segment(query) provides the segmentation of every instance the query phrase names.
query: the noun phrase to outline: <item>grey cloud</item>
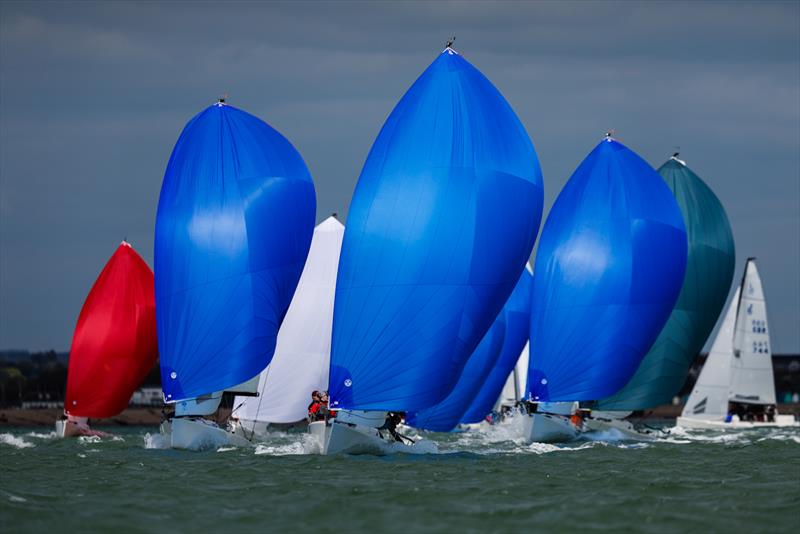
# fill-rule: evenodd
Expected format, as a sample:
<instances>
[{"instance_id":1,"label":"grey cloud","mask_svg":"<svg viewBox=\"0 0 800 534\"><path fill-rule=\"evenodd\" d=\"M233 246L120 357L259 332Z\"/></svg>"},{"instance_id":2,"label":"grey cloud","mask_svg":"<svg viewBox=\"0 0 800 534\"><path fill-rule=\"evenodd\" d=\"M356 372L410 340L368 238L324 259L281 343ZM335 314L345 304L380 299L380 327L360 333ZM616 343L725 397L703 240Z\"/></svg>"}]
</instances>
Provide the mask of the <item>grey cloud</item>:
<instances>
[{"instance_id":1,"label":"grey cloud","mask_svg":"<svg viewBox=\"0 0 800 534\"><path fill-rule=\"evenodd\" d=\"M758 255L768 297L776 350L800 351L800 32L800 8L797 3L691 2L412 2L126 3L2 2L0 14L0 347L66 348L83 298L120 238L127 236L147 261L151 263L155 206L166 161L183 124L222 92L230 92L233 103L269 121L298 147L315 177L319 220L333 210L345 214L360 168L377 132L396 101L455 33L457 47L498 86L520 116L535 144L544 170L547 210L574 168L608 128L657 167L678 144L691 165L720 196L733 222L741 271L744 257Z\"/></svg>"}]
</instances>

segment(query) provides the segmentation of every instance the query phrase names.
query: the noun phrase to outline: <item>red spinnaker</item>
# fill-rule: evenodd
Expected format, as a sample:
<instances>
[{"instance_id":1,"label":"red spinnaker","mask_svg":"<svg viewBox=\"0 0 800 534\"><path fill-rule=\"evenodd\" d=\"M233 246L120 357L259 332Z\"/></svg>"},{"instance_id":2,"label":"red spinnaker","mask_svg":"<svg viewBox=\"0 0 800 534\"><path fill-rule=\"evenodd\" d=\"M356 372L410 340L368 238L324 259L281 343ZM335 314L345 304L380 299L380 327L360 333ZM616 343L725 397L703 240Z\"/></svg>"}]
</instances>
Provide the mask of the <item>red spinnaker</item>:
<instances>
[{"instance_id":1,"label":"red spinnaker","mask_svg":"<svg viewBox=\"0 0 800 534\"><path fill-rule=\"evenodd\" d=\"M106 265L93 286L80 312L70 351L65 409L66 414L83 417L100 418L117 415L126 408L134 391L152 368L157 358L157 342L153 272L127 242L123 241Z\"/></svg>"}]
</instances>

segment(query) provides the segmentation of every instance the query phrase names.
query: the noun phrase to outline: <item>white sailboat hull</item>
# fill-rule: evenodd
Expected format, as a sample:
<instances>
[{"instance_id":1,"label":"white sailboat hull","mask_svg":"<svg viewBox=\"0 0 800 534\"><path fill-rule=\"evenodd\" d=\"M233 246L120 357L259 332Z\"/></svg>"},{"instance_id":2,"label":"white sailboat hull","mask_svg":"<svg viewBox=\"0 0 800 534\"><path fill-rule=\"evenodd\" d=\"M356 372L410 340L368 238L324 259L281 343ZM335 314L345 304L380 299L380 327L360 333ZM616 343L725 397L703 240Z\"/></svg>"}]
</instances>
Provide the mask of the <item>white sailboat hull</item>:
<instances>
[{"instance_id":1,"label":"white sailboat hull","mask_svg":"<svg viewBox=\"0 0 800 534\"><path fill-rule=\"evenodd\" d=\"M429 440L420 440L413 443L403 443L396 441L387 434L384 438L376 428L367 426L341 422L334 420L329 422L321 421L309 423L309 432L317 438L320 454L326 455L339 454L346 454L359 455L363 454L381 456L397 453L420 453L435 452L435 447L425 447Z\"/></svg>"},{"instance_id":2,"label":"white sailboat hull","mask_svg":"<svg viewBox=\"0 0 800 534\"><path fill-rule=\"evenodd\" d=\"M578 436L579 430L567 417L547 414L533 413L535 414L524 414L522 422L523 436L524 441L528 444L536 442L543 443L561 443L575 440Z\"/></svg>"},{"instance_id":3,"label":"white sailboat hull","mask_svg":"<svg viewBox=\"0 0 800 534\"><path fill-rule=\"evenodd\" d=\"M734 421L728 422L717 420L706 420L684 417L678 417L676 421L676 426L692 429L721 430L740 430L764 428L777 428L800 427L800 423L798 423L792 415L775 415L775 422L741 421Z\"/></svg>"},{"instance_id":4,"label":"white sailboat hull","mask_svg":"<svg viewBox=\"0 0 800 534\"><path fill-rule=\"evenodd\" d=\"M384 455L389 453L390 443L382 437L376 429L368 426L348 424L335 421L331 422L320 421L309 423L309 432L319 440L321 454L327 455L332 454L361 454Z\"/></svg>"},{"instance_id":5,"label":"white sailboat hull","mask_svg":"<svg viewBox=\"0 0 800 534\"><path fill-rule=\"evenodd\" d=\"M251 442L245 438L221 428L213 422L199 417L184 417L171 419L161 424L160 431L171 448L198 451L232 446L237 447L246 447L251 446Z\"/></svg>"}]
</instances>

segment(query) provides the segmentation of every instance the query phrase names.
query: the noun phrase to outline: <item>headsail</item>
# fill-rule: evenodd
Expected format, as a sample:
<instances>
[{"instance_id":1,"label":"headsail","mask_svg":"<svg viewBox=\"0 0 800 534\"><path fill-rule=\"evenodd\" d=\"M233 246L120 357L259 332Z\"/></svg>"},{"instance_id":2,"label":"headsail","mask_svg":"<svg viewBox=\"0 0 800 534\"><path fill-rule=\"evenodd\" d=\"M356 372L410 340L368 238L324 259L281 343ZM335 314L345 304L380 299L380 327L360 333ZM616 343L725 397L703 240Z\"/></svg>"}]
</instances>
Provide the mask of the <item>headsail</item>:
<instances>
[{"instance_id":1,"label":"headsail","mask_svg":"<svg viewBox=\"0 0 800 534\"><path fill-rule=\"evenodd\" d=\"M686 262L686 233L682 217L674 197L659 175L635 153L610 137L600 143L579 166L559 195L544 226L535 261L531 318L531 348L527 395L538 401L570 401L595 400L614 394L629 380L661 330L677 299L683 280Z\"/></svg>"},{"instance_id":2,"label":"headsail","mask_svg":"<svg viewBox=\"0 0 800 534\"><path fill-rule=\"evenodd\" d=\"M236 397L234 416L244 420L272 423L290 423L305 419L312 390L327 390L335 287L344 226L332 215L315 228L307 260L295 293L279 332L274 356L269 366L261 373L258 397Z\"/></svg>"},{"instance_id":3,"label":"headsail","mask_svg":"<svg viewBox=\"0 0 800 534\"><path fill-rule=\"evenodd\" d=\"M315 216L315 196L313 182L301 157L287 139L260 119L221 102L204 110L188 123L177 142L167 167L158 204L155 246L155 274L158 333L163 391L168 402L196 397L240 384L259 374L271 360L279 328L294 293L310 246Z\"/></svg>"},{"instance_id":4,"label":"headsail","mask_svg":"<svg viewBox=\"0 0 800 534\"><path fill-rule=\"evenodd\" d=\"M730 401L753 404L775 404L776 400L770 340L765 301L761 280L755 262L755 258L748 258L742 283L733 342L733 356L731 360L731 382Z\"/></svg>"},{"instance_id":5,"label":"headsail","mask_svg":"<svg viewBox=\"0 0 800 534\"><path fill-rule=\"evenodd\" d=\"M735 293L729 305L724 318L705 363L689 397L683 409L682 417L701 419L724 419L728 412L731 375L731 360L733 356L733 340L736 321L736 312L739 304L741 287L737 286Z\"/></svg>"},{"instance_id":6,"label":"headsail","mask_svg":"<svg viewBox=\"0 0 800 534\"><path fill-rule=\"evenodd\" d=\"M640 410L670 402L683 385L694 357L702 348L713 329L723 307L731 285L735 262L734 242L730 225L723 206L708 186L677 157L673 157L657 170L672 191L680 208L686 225L688 246L687 266L681 293L664 328L628 384L615 395L599 402L596 407L603 410Z\"/></svg>"},{"instance_id":7,"label":"headsail","mask_svg":"<svg viewBox=\"0 0 800 534\"><path fill-rule=\"evenodd\" d=\"M445 399L437 404L414 413L407 414L406 423L411 426L432 431L448 432L456 427L470 403L485 381L502 349L506 328L506 316L501 312L474 352L470 356L458 381L453 389Z\"/></svg>"},{"instance_id":8,"label":"headsail","mask_svg":"<svg viewBox=\"0 0 800 534\"><path fill-rule=\"evenodd\" d=\"M485 77L451 48L447 48L414 83L387 119L366 160L350 208L341 255L335 305L330 379L331 403L343 409L416 411L438 403L451 391L468 358L488 330L515 285L530 254L540 222L542 203L542 178L536 154L525 129L505 99Z\"/></svg>"},{"instance_id":9,"label":"headsail","mask_svg":"<svg viewBox=\"0 0 800 534\"><path fill-rule=\"evenodd\" d=\"M505 334L502 348L493 367L484 381L478 393L474 395L468 408L461 418L460 422L466 424L480 422L491 412L509 376L513 375L513 371L528 341L530 322L530 301L532 281L531 269L528 265L500 315L505 318ZM514 388L514 397L521 396L525 384L521 384Z\"/></svg>"},{"instance_id":10,"label":"headsail","mask_svg":"<svg viewBox=\"0 0 800 534\"><path fill-rule=\"evenodd\" d=\"M80 312L70 350L65 407L66 414L81 417L102 418L117 415L126 408L134 391L153 367L157 358L155 303L152 271L127 242L123 241L109 260L92 287Z\"/></svg>"}]
</instances>

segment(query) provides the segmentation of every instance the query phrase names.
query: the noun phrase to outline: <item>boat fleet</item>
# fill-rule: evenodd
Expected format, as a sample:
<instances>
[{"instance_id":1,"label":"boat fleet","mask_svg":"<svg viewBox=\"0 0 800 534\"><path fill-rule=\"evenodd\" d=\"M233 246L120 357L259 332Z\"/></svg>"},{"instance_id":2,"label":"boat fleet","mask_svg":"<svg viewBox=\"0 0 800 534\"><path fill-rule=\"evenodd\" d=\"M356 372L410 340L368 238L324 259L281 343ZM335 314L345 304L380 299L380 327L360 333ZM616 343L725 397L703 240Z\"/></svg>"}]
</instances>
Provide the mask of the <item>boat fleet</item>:
<instances>
[{"instance_id":1,"label":"boat fleet","mask_svg":"<svg viewBox=\"0 0 800 534\"><path fill-rule=\"evenodd\" d=\"M93 285L80 314L71 346L64 416L56 425L59 436L91 435L88 419L119 414L158 359L166 412L159 432L170 447L193 450L222 446L247 446L277 430L298 428L313 435L320 454L383 454L432 450L425 432L463 431L511 417L519 421L520 439L528 443L570 441L592 431L613 429L632 439L648 439L650 432L630 417L671 400L684 383L691 363L713 330L732 285L735 256L731 229L723 206L705 183L676 154L657 170L609 133L590 151L564 186L541 229L544 183L535 148L518 117L496 86L449 45L408 89L387 118L363 165L344 226L333 214L316 226L316 196L312 176L292 143L265 122L221 99L187 122L169 158L160 194L155 227L154 271L123 241ZM679 423L683 427L726 429L797 425L793 416L777 414L765 300L755 261L751 257ZM324 416L307 419L312 392L325 392ZM226 425L212 421L225 395L234 402ZM534 264L528 263L538 236Z\"/></svg>"}]
</instances>

